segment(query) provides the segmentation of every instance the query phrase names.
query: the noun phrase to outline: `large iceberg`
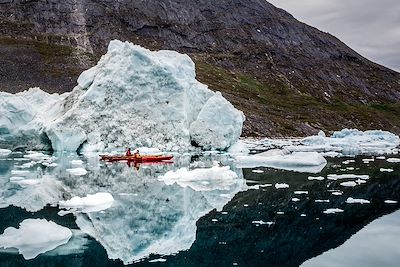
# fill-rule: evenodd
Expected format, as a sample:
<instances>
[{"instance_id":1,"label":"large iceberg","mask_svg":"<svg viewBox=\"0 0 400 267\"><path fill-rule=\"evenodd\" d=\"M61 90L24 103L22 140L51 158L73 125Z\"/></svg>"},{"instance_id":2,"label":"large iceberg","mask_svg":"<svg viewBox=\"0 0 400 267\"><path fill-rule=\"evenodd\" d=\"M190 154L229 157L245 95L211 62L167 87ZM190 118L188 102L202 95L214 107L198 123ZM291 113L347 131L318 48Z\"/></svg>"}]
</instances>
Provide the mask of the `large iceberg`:
<instances>
[{"instance_id":1,"label":"large iceberg","mask_svg":"<svg viewBox=\"0 0 400 267\"><path fill-rule=\"evenodd\" d=\"M243 113L232 106L219 92L215 93L195 79L195 66L192 60L186 55L171 51L151 51L131 43L114 40L110 42L107 52L94 67L82 73L78 79L78 86L68 95L50 95L36 88L16 95L1 93L5 96L0 103L0 109L5 114L0 121L0 141L8 148L14 149L19 139L33 140L35 144L28 148L46 148L50 143L46 137L50 139L52 148L57 151L75 151L81 148L94 151L107 150L129 146L155 147L162 150L175 151L189 150L194 146L199 146L205 149L225 150L235 143L241 134L244 117Z\"/></svg>"}]
</instances>

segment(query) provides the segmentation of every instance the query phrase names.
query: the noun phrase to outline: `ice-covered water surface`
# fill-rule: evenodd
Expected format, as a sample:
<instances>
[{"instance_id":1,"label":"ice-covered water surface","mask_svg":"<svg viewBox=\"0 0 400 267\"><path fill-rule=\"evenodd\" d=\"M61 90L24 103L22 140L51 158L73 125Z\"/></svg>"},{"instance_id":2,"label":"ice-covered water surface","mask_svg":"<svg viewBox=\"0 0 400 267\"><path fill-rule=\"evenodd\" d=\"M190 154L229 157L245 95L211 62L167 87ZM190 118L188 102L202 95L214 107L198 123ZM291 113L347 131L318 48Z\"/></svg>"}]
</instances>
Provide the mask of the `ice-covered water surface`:
<instances>
[{"instance_id":1,"label":"ice-covered water surface","mask_svg":"<svg viewBox=\"0 0 400 267\"><path fill-rule=\"evenodd\" d=\"M398 179L400 165L396 160L398 155L376 156L371 155L341 158L328 158L320 172L316 173L283 170L276 167L239 168L237 156L251 156L241 145L232 153L175 154L174 164L153 164L137 166L126 162L114 163L99 162L97 157L88 157L65 153L51 154L32 152L25 154L14 152L0 159L1 203L0 216L6 219L0 223L0 234L9 226L17 227L22 220L11 222L7 212L13 209L11 205L23 208L19 212L29 219L33 216L54 221L84 236L71 239L68 243L54 250L45 253L32 260L32 264L62 258L69 263L68 253L77 253L79 246L83 246L78 258L85 263L90 255L102 255L102 262L115 258L115 264L141 264L161 262L173 266L199 265L212 266L230 266L234 263L246 266L262 266L267 262L279 267L284 261L295 267L328 249L337 247L370 222L399 208L400 186ZM292 155L290 151L275 150L258 153L263 157ZM0 263L11 263L17 256L13 254L4 255L0 252ZM87 172L77 176L68 169L83 168ZM100 252L93 247L94 242L106 250ZM351 183L355 186L343 186L342 183ZM318 240L324 240L324 246L319 245ZM51 218L48 209L54 210ZM381 169L393 169L390 173ZM307 158L298 158L304 162ZM25 209L34 213L25 213Z\"/></svg>"}]
</instances>

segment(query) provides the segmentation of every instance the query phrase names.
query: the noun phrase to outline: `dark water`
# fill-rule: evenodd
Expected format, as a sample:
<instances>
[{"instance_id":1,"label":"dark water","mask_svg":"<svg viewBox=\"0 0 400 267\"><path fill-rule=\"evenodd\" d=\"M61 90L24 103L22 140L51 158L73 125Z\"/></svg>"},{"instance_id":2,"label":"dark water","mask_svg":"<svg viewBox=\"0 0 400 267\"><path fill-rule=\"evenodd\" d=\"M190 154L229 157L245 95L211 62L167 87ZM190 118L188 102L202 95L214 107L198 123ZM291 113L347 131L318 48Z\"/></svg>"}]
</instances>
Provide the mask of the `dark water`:
<instances>
[{"instance_id":1,"label":"dark water","mask_svg":"<svg viewBox=\"0 0 400 267\"><path fill-rule=\"evenodd\" d=\"M4 251L0 253L0 266L123 266L139 254L132 266L301 266L397 266L400 261L400 251L397 244L400 239L400 203L388 204L384 200L400 200L400 164L377 159L367 164L361 160L369 157L358 157L348 165L342 164L347 158L328 159L328 164L320 174L299 173L265 168L255 168L265 172L256 174L250 169L235 169L230 159L222 154L194 157L184 157L174 164L162 166L154 165L145 166L137 170L124 164L107 165L84 159L88 171L87 175L75 177L64 171L73 157L63 156L58 157L59 168L49 172L64 186L60 191L60 197L67 198L71 195L83 195L96 192L111 192L115 199L114 206L104 212L71 214L60 217L58 206L48 205L35 212L29 212L22 208L26 205L19 199L15 200L10 197L18 193L19 188L6 182L17 162L4 160L0 162L0 172L3 187L0 214L0 234L9 226L17 227L22 220L30 218L44 218L79 232L66 246L42 254L31 260L26 260L15 251ZM157 179L158 175L183 166L211 166L214 159L231 166L238 175L238 180L227 185L215 185L203 191L196 191L189 187L184 188L178 185L166 185ZM339 185L345 180L327 180L326 175L336 173L368 174L370 178L364 183L351 188ZM94 238L78 230L89 224L95 231ZM349 198L370 200L370 204L350 204L345 202ZM156 243L165 246L163 255L151 254ZM325 209L338 208L344 212L333 214L324 214ZM274 188L275 183L286 183L290 188L280 189ZM309 180L308 176L325 176L324 180ZM379 168L392 168L394 172L382 172ZM26 196L38 196L29 191L23 191ZM309 194L295 194L295 191L307 191ZM342 195L332 195L339 190ZM265 185L257 189L253 185ZM45 168L39 172L46 174ZM349 167L355 170L344 170ZM315 202L321 200L330 202Z\"/></svg>"}]
</instances>

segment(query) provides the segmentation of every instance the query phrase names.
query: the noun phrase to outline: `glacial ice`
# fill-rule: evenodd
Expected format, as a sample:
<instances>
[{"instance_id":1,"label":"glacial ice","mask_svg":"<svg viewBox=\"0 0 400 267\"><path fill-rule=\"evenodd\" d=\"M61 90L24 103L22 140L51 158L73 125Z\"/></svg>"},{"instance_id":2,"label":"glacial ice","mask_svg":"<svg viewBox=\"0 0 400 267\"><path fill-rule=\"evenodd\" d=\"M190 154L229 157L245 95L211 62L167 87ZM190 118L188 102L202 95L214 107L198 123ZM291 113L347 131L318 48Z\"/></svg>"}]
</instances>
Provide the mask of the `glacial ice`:
<instances>
[{"instance_id":1,"label":"glacial ice","mask_svg":"<svg viewBox=\"0 0 400 267\"><path fill-rule=\"evenodd\" d=\"M123 147L155 147L164 151L192 150L192 144L208 149L225 150L235 143L240 136L244 119L243 113L235 109L219 92L215 93L195 79L195 67L193 62L188 56L172 51L151 51L131 43L114 40L110 42L107 52L94 67L83 72L78 79L78 85L71 93L62 95L50 95L36 88L16 94L1 93L0 112L5 115L0 118L0 145L13 149L22 145L32 149L53 149L57 151L96 150L112 150Z\"/></svg>"},{"instance_id":2,"label":"glacial ice","mask_svg":"<svg viewBox=\"0 0 400 267\"><path fill-rule=\"evenodd\" d=\"M72 235L71 229L58 225L54 222L43 219L26 219L20 223L19 229L12 227L8 227L0 237L0 247L7 248L17 248L20 254L22 254L25 259L33 259L38 255L54 249L59 246L68 242Z\"/></svg>"}]
</instances>

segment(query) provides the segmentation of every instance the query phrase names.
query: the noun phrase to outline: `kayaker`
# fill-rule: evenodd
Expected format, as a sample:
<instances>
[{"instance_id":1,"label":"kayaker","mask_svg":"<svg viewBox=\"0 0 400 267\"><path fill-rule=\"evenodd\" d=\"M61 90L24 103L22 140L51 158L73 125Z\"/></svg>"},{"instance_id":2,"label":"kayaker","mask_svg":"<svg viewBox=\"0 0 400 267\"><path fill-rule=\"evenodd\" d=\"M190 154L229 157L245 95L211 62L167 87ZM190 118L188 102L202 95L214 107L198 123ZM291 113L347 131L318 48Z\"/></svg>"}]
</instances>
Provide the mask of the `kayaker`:
<instances>
[{"instance_id":1,"label":"kayaker","mask_svg":"<svg viewBox=\"0 0 400 267\"><path fill-rule=\"evenodd\" d=\"M139 150L136 150L134 154L133 155L135 158L140 157Z\"/></svg>"},{"instance_id":2,"label":"kayaker","mask_svg":"<svg viewBox=\"0 0 400 267\"><path fill-rule=\"evenodd\" d=\"M128 148L126 152L126 156L132 156L132 154L130 148Z\"/></svg>"}]
</instances>

